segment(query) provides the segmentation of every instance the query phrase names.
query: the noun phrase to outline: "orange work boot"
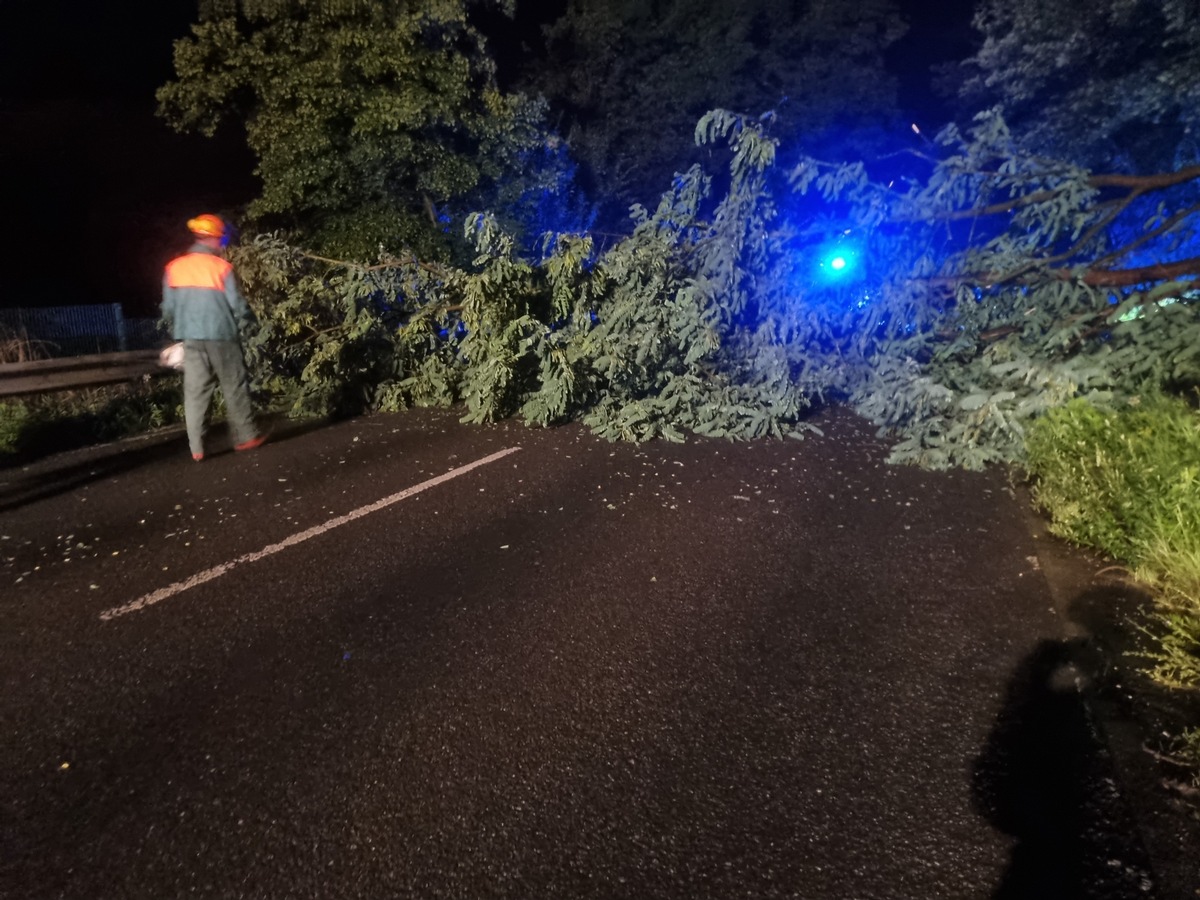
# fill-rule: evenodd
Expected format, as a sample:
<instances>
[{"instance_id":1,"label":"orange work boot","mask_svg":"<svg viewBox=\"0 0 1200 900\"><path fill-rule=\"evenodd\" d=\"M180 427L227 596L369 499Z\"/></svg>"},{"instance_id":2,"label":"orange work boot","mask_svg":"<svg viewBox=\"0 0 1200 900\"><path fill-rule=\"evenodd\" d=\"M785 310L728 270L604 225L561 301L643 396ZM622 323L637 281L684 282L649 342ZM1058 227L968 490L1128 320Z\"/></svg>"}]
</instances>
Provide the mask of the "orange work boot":
<instances>
[{"instance_id":1,"label":"orange work boot","mask_svg":"<svg viewBox=\"0 0 1200 900\"><path fill-rule=\"evenodd\" d=\"M261 434L256 437L234 446L234 451L245 451L254 449L260 447L267 439L267 434Z\"/></svg>"}]
</instances>

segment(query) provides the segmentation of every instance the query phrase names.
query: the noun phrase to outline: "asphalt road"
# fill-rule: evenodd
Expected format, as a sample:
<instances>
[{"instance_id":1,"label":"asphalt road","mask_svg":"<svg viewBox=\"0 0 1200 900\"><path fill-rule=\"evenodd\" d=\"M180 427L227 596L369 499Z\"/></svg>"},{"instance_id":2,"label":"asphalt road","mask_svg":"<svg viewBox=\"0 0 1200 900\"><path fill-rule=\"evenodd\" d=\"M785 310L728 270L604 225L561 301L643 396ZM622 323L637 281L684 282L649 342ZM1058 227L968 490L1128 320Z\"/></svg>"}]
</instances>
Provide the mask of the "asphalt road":
<instances>
[{"instance_id":1,"label":"asphalt road","mask_svg":"<svg viewBox=\"0 0 1200 900\"><path fill-rule=\"evenodd\" d=\"M787 442L607 445L578 428L460 427L451 413L416 412L282 432L262 449L192 462L179 434L78 452L0 473L0 896L7 898L916 898L1155 897L1158 891L1108 758L1075 688L1069 650L1020 509L1000 473L931 473L889 466L866 425L842 413L825 417L825 435Z\"/></svg>"}]
</instances>

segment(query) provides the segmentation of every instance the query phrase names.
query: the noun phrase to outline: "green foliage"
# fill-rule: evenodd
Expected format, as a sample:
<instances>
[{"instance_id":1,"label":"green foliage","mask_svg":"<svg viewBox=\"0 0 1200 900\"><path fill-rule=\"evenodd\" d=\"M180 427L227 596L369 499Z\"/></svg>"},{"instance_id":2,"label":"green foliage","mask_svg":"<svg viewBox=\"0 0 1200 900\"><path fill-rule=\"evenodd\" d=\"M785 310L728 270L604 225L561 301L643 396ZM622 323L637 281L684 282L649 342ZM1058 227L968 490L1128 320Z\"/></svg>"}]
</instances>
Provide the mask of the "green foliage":
<instances>
[{"instance_id":1,"label":"green foliage","mask_svg":"<svg viewBox=\"0 0 1200 900\"><path fill-rule=\"evenodd\" d=\"M27 430L32 414L27 404L20 400L8 400L0 403L0 458L16 453L21 446L22 436Z\"/></svg>"},{"instance_id":2,"label":"green foliage","mask_svg":"<svg viewBox=\"0 0 1200 900\"><path fill-rule=\"evenodd\" d=\"M1200 317L1189 293L1191 281L1173 281L1173 272L1188 273L1192 260L1170 267L1115 269L1113 262L1156 239L1164 240L1172 228L1178 241L1190 234L1189 217L1161 216L1128 229L1125 248L1114 241L1113 230L1158 181L1129 179L1126 197L1100 192L1106 177L1019 151L1001 117L984 113L967 136L950 127L937 138L943 153L926 179L888 190L849 169L834 170L807 163L793 174L799 189L819 188L827 199L849 200L869 233L896 235L884 244L889 262L867 304L847 321L843 357L856 363L849 369L848 392L855 408L900 438L892 459L935 467L958 465L975 468L994 461L1021 461L1026 428L1037 416L1075 396L1114 400L1133 396L1149 385L1176 386L1200 383Z\"/></svg>"},{"instance_id":3,"label":"green foliage","mask_svg":"<svg viewBox=\"0 0 1200 900\"><path fill-rule=\"evenodd\" d=\"M437 355L430 332L440 300L432 295L442 269L434 264L421 264L413 258L386 258L376 266L348 265L303 253L274 235L264 234L230 252L258 320L244 342L256 392L288 401L295 416L354 413L376 403L386 408L398 408L394 382L403 377L414 356ZM451 389L445 399L455 396Z\"/></svg>"},{"instance_id":4,"label":"green foliage","mask_svg":"<svg viewBox=\"0 0 1200 900\"><path fill-rule=\"evenodd\" d=\"M483 39L468 19L468 0L356 2L352 0L206 0L191 35L175 43L176 80L159 89L160 113L177 128L211 134L223 120L239 121L257 158L263 193L250 205L250 215L301 228L306 239L329 252L373 257L381 243L390 247L413 246L429 252L443 241L434 206L452 200L478 202L505 179L531 179L522 155L543 142L540 104L499 90Z\"/></svg>"},{"instance_id":5,"label":"green foliage","mask_svg":"<svg viewBox=\"0 0 1200 900\"><path fill-rule=\"evenodd\" d=\"M1036 480L1035 497L1051 516L1053 531L1073 541L1096 548L1132 566L1139 579L1157 588L1160 604L1158 648L1149 654L1154 678L1173 687L1200 689L1200 415L1182 400L1152 395L1138 402L1107 410L1079 399L1046 414L1029 431L1028 468Z\"/></svg>"},{"instance_id":6,"label":"green foliage","mask_svg":"<svg viewBox=\"0 0 1200 900\"><path fill-rule=\"evenodd\" d=\"M395 409L410 403L466 403L466 421L489 421L515 414L542 426L578 417L605 436L632 440L681 439L686 430L714 436L745 437L793 432L810 401L804 382L792 379L793 354L766 308L750 302L755 277L749 267L763 264L773 208L765 199L765 176L774 158L775 143L758 126L721 112L701 122L700 139L728 141L733 151L731 188L707 221L699 215L711 188L697 167L679 179L653 212L638 208L634 233L597 258L588 237L548 235L542 260L534 264L517 256L513 239L486 214L469 218L466 229L479 254L469 270L431 265L412 258L385 260L371 267L337 262L298 252L276 237L262 236L236 253L235 260L263 326L249 345L262 388L292 394L296 411L332 411L352 401Z\"/></svg>"},{"instance_id":7,"label":"green foliage","mask_svg":"<svg viewBox=\"0 0 1200 900\"><path fill-rule=\"evenodd\" d=\"M716 198L699 166L678 177L653 211L635 206L633 232L599 255L586 236L549 235L540 260L526 260L492 216L474 216L465 228L479 255L467 269L389 257L371 265L320 259L265 236L242 249L236 261L265 327L252 345L266 388L290 387L301 410L464 402L471 422L519 414L538 425L579 418L607 437L640 440L693 432L738 438L794 432L811 403L841 397L898 439L893 459L935 467L1021 460L1028 425L1047 410L1078 396L1117 402L1151 386L1200 382L1200 322L1184 281L1131 282L1121 270L1088 270L1087 260L1113 251L1103 232L1114 210L1085 170L1023 155L1013 147L1003 119L983 115L968 136L947 129L928 177L901 186L873 184L863 166L832 166L809 160L792 169L788 216L780 214L773 172L778 146L764 123L719 110L702 117L695 130L698 144L727 146L728 190ZM861 243L862 277L842 285L814 277L822 247L845 232ZM1161 237L1160 222L1145 227Z\"/></svg>"}]
</instances>

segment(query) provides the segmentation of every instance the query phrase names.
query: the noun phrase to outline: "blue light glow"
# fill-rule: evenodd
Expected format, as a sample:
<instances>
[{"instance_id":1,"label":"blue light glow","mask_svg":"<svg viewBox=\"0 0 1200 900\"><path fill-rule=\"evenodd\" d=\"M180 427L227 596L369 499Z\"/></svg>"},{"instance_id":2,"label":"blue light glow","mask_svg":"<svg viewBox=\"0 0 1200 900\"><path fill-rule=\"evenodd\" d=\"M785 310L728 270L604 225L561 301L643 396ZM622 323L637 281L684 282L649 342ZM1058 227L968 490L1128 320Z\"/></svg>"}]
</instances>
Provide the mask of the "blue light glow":
<instances>
[{"instance_id":1,"label":"blue light glow","mask_svg":"<svg viewBox=\"0 0 1200 900\"><path fill-rule=\"evenodd\" d=\"M825 246L820 253L818 259L818 280L826 284L855 282L864 275L860 270L858 249L843 238Z\"/></svg>"}]
</instances>

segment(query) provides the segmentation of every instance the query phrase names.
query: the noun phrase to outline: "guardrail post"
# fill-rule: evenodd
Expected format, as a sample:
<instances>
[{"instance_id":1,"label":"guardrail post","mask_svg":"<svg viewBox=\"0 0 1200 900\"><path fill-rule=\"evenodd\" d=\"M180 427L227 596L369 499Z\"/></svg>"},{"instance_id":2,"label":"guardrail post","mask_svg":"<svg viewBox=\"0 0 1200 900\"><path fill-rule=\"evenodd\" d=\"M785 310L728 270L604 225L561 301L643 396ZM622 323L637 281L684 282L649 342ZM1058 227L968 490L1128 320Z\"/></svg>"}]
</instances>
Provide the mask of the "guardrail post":
<instances>
[{"instance_id":1,"label":"guardrail post","mask_svg":"<svg viewBox=\"0 0 1200 900\"><path fill-rule=\"evenodd\" d=\"M128 351L128 346L127 335L122 307L120 303L114 303L112 306L115 320L119 351Z\"/></svg>"}]
</instances>

